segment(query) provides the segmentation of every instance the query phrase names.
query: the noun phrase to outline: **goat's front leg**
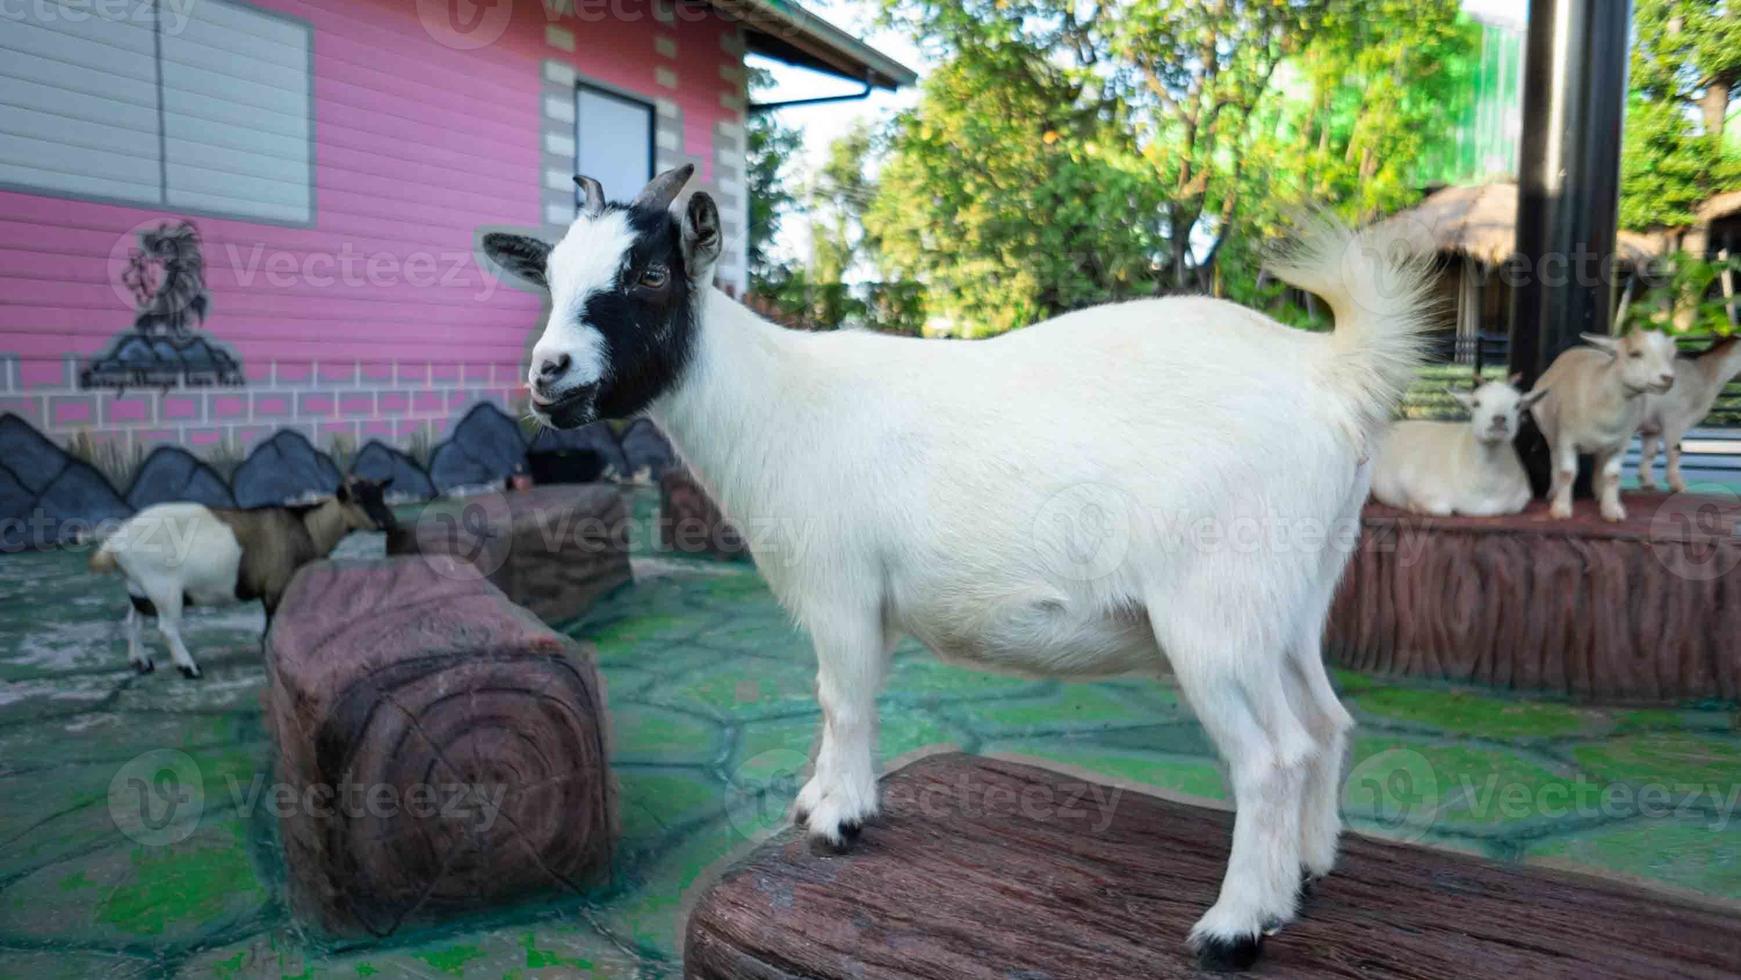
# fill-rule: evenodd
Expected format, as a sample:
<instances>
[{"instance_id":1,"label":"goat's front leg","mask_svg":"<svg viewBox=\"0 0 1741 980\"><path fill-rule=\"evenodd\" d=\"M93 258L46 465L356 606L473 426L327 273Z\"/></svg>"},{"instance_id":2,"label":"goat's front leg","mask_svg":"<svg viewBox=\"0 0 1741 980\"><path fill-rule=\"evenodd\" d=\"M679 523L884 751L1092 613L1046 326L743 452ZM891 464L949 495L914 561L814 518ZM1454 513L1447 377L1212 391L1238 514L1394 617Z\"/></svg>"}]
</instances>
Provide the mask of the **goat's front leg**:
<instances>
[{"instance_id":1,"label":"goat's front leg","mask_svg":"<svg viewBox=\"0 0 1741 980\"><path fill-rule=\"evenodd\" d=\"M1622 459L1620 450L1597 454L1595 461L1595 482L1600 504L1600 513L1604 520L1611 522L1625 521L1626 513L1620 497L1620 486Z\"/></svg>"},{"instance_id":2,"label":"goat's front leg","mask_svg":"<svg viewBox=\"0 0 1741 980\"><path fill-rule=\"evenodd\" d=\"M1655 490L1654 464L1661 438L1658 434L1647 433L1641 435L1641 447L1638 468L1638 477L1640 488L1647 491ZM1674 446L1670 442L1670 471L1672 475L1674 464Z\"/></svg>"},{"instance_id":3,"label":"goat's front leg","mask_svg":"<svg viewBox=\"0 0 1741 980\"><path fill-rule=\"evenodd\" d=\"M817 694L824 718L812 777L798 794L795 808L797 819L804 823L810 835L840 849L878 812L878 793L875 773L876 697L882 683L888 654L879 617L874 614L829 618L810 627L818 660Z\"/></svg>"},{"instance_id":4,"label":"goat's front leg","mask_svg":"<svg viewBox=\"0 0 1741 980\"><path fill-rule=\"evenodd\" d=\"M128 648L129 662L138 673L148 673L154 671L154 665L149 655L145 652L143 644L143 625L142 614L136 606L130 606L124 624Z\"/></svg>"},{"instance_id":5,"label":"goat's front leg","mask_svg":"<svg viewBox=\"0 0 1741 980\"><path fill-rule=\"evenodd\" d=\"M1577 452L1574 444L1558 445L1550 444L1553 470L1550 494L1549 515L1556 519L1569 519L1573 513L1573 488L1577 474Z\"/></svg>"}]
</instances>

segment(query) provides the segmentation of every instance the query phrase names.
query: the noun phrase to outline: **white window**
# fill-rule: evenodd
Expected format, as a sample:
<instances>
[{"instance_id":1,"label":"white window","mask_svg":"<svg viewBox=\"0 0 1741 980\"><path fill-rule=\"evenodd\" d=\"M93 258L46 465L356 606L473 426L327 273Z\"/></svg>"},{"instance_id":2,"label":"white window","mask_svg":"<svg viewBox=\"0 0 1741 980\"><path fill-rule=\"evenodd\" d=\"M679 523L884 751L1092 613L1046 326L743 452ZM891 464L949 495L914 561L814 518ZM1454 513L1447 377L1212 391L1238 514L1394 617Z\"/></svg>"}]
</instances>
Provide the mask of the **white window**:
<instances>
[{"instance_id":1,"label":"white window","mask_svg":"<svg viewBox=\"0 0 1741 980\"><path fill-rule=\"evenodd\" d=\"M640 191L652 176L654 110L650 104L580 84L576 97L576 173L600 180L609 199L628 199Z\"/></svg>"},{"instance_id":2,"label":"white window","mask_svg":"<svg viewBox=\"0 0 1741 980\"><path fill-rule=\"evenodd\" d=\"M29 190L300 224L313 220L310 73L311 32L306 24L235 3L207 0L192 4L98 4L41 0L27 4L0 4L0 184Z\"/></svg>"}]
</instances>

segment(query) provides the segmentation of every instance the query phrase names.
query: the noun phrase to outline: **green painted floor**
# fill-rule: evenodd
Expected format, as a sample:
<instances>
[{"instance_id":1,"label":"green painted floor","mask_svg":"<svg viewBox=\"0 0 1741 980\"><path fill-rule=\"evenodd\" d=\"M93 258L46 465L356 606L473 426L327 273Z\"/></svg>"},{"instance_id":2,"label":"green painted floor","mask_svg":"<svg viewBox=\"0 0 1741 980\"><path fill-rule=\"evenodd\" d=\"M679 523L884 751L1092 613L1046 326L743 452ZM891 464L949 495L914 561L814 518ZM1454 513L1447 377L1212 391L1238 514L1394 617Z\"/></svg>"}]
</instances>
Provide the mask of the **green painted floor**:
<instances>
[{"instance_id":1,"label":"green painted floor","mask_svg":"<svg viewBox=\"0 0 1741 980\"><path fill-rule=\"evenodd\" d=\"M638 583L614 594L568 632L597 644L611 708L624 837L613 882L585 900L539 901L372 945L337 942L301 929L287 912L275 818L252 788L270 778L261 711L260 613L254 608L194 615L185 633L208 677L189 683L167 668L141 678L128 671L118 622L126 607L117 581L88 577L80 554L0 555L0 976L114 975L389 976L677 975L683 902L707 871L783 820L817 725L810 654L749 565L637 556ZM1507 861L1542 861L1638 877L1741 902L1741 738L1733 705L1654 709L1594 708L1342 674L1337 679L1360 723L1344 801L1355 829L1469 850ZM1207 741L1168 687L1148 679L1072 685L969 673L903 648L882 701L881 749L886 759L941 745L1048 760L1174 793L1221 799L1226 793ZM152 844L126 777L152 771L182 752L200 781L198 830L174 844ZM343 546L349 554L379 553L379 540L357 535Z\"/></svg>"}]
</instances>

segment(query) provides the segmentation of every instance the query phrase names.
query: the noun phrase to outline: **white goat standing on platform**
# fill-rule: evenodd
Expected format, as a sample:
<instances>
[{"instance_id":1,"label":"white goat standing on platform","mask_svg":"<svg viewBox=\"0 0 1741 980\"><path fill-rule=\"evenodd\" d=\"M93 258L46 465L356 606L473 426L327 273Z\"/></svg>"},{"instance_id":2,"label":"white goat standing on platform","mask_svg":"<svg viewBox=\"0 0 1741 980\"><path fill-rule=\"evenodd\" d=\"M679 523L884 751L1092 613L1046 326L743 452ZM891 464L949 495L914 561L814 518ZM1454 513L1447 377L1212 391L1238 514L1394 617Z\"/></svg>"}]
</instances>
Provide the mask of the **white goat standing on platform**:
<instances>
[{"instance_id":1,"label":"white goat standing on platform","mask_svg":"<svg viewBox=\"0 0 1741 980\"><path fill-rule=\"evenodd\" d=\"M1430 515L1498 516L1519 513L1533 497L1528 475L1513 444L1523 413L1548 393L1542 388L1524 396L1511 382L1487 382L1472 392L1451 391L1450 395L1472 414L1468 422L1409 420L1393 424L1376 454L1372 480L1373 497L1390 506Z\"/></svg>"},{"instance_id":2,"label":"white goat standing on platform","mask_svg":"<svg viewBox=\"0 0 1741 980\"><path fill-rule=\"evenodd\" d=\"M1228 764L1238 807L1231 856L1218 901L1192 929L1192 943L1207 965L1241 967L1255 960L1262 937L1294 916L1302 877L1327 874L1336 856L1340 768L1351 718L1335 697L1319 651L1328 607L1354 541L1369 485L1365 460L1419 362L1427 267L1321 220L1276 273L1327 300L1337 324L1331 335L1289 329L1249 309L1201 296L1140 301L1083 310L988 341L927 341L858 331L796 332L769 323L710 286L721 247L718 212L706 193L692 195L680 220L670 210L692 167L659 175L631 204L606 204L598 182L578 177L587 204L559 244L490 234L483 248L503 268L550 289L551 313L528 369L534 413L557 428L649 411L736 527L747 529L761 574L814 640L823 725L813 774L795 805L810 834L839 846L877 812L874 703L896 640L910 634L947 660L1045 675L1086 676L1169 669ZM801 526L810 538L786 553L754 531L772 521Z\"/></svg>"},{"instance_id":3,"label":"white goat standing on platform","mask_svg":"<svg viewBox=\"0 0 1741 980\"><path fill-rule=\"evenodd\" d=\"M1675 345L1673 339L1660 332L1635 330L1620 337L1582 334L1587 345L1564 350L1538 379L1533 390L1552 390L1553 396L1535 408L1533 415L1549 448L1552 476L1550 516L1563 520L1572 516L1572 496L1580 452L1595 455L1595 481L1601 516L1610 523L1624 520L1626 513L1620 499L1619 486L1623 453L1644 418L1646 394L1668 393L1675 380Z\"/></svg>"},{"instance_id":4,"label":"white goat standing on platform","mask_svg":"<svg viewBox=\"0 0 1741 980\"><path fill-rule=\"evenodd\" d=\"M1669 488L1678 493L1687 490L1680 468L1681 442L1687 432L1709 415L1725 385L1741 372L1741 338L1730 337L1695 355L1676 357L1675 382L1667 393L1646 395L1643 421L1640 425L1641 451L1638 468L1640 487L1649 490L1656 489L1653 468L1659 446L1666 447L1666 477Z\"/></svg>"}]
</instances>

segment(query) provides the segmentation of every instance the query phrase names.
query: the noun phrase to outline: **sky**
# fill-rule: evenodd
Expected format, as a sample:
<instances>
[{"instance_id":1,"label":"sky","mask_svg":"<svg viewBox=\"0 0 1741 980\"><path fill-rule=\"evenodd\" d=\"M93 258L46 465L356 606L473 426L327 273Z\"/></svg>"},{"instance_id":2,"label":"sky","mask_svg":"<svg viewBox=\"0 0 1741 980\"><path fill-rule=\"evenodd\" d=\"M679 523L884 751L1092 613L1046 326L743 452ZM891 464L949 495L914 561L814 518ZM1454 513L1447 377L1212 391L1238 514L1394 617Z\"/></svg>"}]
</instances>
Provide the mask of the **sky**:
<instances>
[{"instance_id":1,"label":"sky","mask_svg":"<svg viewBox=\"0 0 1741 980\"><path fill-rule=\"evenodd\" d=\"M792 168L794 173L811 173L823 160L828 145L863 118L879 124L918 102L916 86L894 92L876 90L865 100L777 110L778 119L785 125L799 130L805 138L801 158ZM924 76L933 61L904 33L877 26L878 0L803 0L805 8ZM856 92L859 86L837 78L752 57L751 62L772 70L777 87L756 93L757 101L776 101ZM1521 25L1527 20L1528 0L1464 0L1463 9L1484 19ZM801 215L790 215L783 224L774 249L778 258L802 260L809 255L808 228Z\"/></svg>"}]
</instances>

